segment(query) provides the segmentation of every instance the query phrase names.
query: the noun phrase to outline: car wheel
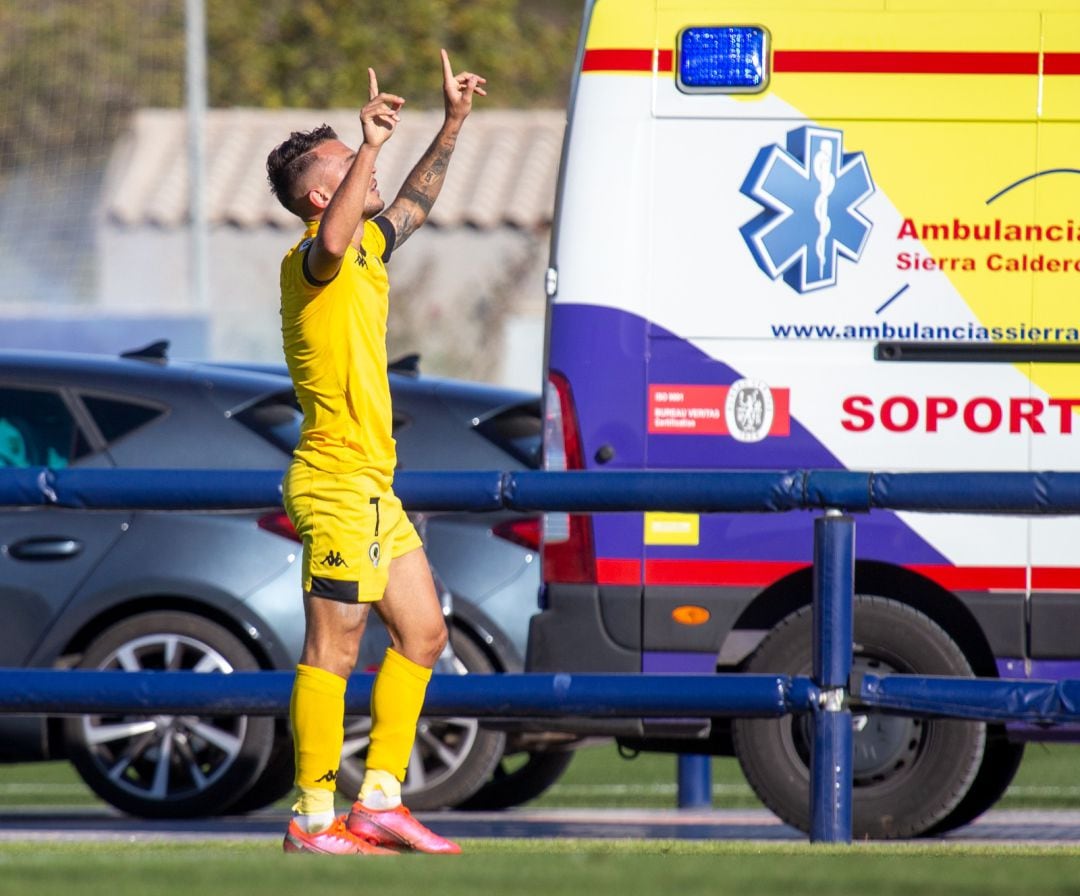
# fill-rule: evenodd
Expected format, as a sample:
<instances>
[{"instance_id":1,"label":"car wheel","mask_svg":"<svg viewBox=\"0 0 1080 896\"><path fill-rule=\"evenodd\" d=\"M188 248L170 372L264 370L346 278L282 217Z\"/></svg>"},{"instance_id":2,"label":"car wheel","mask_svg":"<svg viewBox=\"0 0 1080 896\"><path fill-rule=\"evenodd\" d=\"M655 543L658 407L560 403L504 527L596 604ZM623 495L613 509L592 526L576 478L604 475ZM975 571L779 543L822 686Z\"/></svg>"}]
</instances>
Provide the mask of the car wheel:
<instances>
[{"instance_id":1,"label":"car wheel","mask_svg":"<svg viewBox=\"0 0 1080 896\"><path fill-rule=\"evenodd\" d=\"M273 745L274 719L265 717L172 715L86 715L65 720L64 731L69 757L87 785L102 799L126 813L147 818L180 818L220 814L238 800L265 769ZM182 612L154 612L136 616L109 628L93 641L80 661L80 667L129 671L178 670L225 674L234 671L254 671L260 668L249 650L232 634L208 619Z\"/></svg>"},{"instance_id":2,"label":"car wheel","mask_svg":"<svg viewBox=\"0 0 1080 896\"><path fill-rule=\"evenodd\" d=\"M256 811L274 803L290 794L294 790L295 773L294 750L290 728L287 721L279 719L275 723L275 731L273 745L265 769L251 786L227 811L231 814L242 814Z\"/></svg>"},{"instance_id":3,"label":"car wheel","mask_svg":"<svg viewBox=\"0 0 1080 896\"><path fill-rule=\"evenodd\" d=\"M852 833L855 838L903 838L922 835L955 809L970 789L982 761L986 735L985 723L855 712L853 716L854 738ZM910 607L886 598L856 595L854 619L854 669L881 675L893 672L953 676L972 676L972 670L956 643L928 617ZM807 714L776 719L737 719L732 726L735 751L747 780L764 804L784 821L804 831L810 831L809 772L812 719ZM811 671L811 608L805 607L788 616L768 635L748 663L747 672L804 675Z\"/></svg>"},{"instance_id":4,"label":"car wheel","mask_svg":"<svg viewBox=\"0 0 1080 896\"><path fill-rule=\"evenodd\" d=\"M998 802L1008 788L1020 767L1024 753L1025 744L1009 742L1004 726L992 725L988 727L986 747L977 775L967 793L957 806L943 819L927 830L926 834L935 836L969 824Z\"/></svg>"},{"instance_id":5,"label":"car wheel","mask_svg":"<svg viewBox=\"0 0 1080 896\"><path fill-rule=\"evenodd\" d=\"M573 750L547 750L503 755L488 781L474 794L456 807L468 811L484 811L499 810L524 804L538 797L558 781L570 765L574 755Z\"/></svg>"},{"instance_id":6,"label":"car wheel","mask_svg":"<svg viewBox=\"0 0 1080 896\"><path fill-rule=\"evenodd\" d=\"M502 757L505 746L505 733L482 728L475 718L434 718L421 716L418 725L416 739L402 790L404 801L411 809L422 811L456 806L476 792L490 776ZM369 717L346 717L345 739L336 787L346 799L354 800L362 782L365 769L364 762L370 742L371 721ZM455 627L451 627L450 637L455 657L453 670L459 674L489 674L495 671L490 659L469 637Z\"/></svg>"}]
</instances>

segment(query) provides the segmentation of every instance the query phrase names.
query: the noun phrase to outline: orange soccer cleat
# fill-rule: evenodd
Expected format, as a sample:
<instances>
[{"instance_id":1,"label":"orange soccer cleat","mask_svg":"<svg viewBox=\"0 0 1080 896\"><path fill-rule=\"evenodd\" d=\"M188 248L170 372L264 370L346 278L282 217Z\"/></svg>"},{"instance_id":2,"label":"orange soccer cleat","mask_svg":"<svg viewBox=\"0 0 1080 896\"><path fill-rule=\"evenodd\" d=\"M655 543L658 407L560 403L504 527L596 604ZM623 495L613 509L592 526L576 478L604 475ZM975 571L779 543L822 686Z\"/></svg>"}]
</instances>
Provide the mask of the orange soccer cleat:
<instances>
[{"instance_id":1,"label":"orange soccer cleat","mask_svg":"<svg viewBox=\"0 0 1080 896\"><path fill-rule=\"evenodd\" d=\"M320 854L351 855L386 855L395 854L394 850L381 848L351 833L346 825L345 815L336 818L330 827L314 833L308 833L301 828L295 819L291 819L283 842L283 850L287 853L306 852Z\"/></svg>"},{"instance_id":2,"label":"orange soccer cleat","mask_svg":"<svg viewBox=\"0 0 1080 896\"><path fill-rule=\"evenodd\" d=\"M457 844L434 833L414 818L407 808L402 805L392 809L376 810L355 802L346 822L348 831L355 836L377 847L388 847L392 849L409 849L430 854L458 854L462 851Z\"/></svg>"}]
</instances>

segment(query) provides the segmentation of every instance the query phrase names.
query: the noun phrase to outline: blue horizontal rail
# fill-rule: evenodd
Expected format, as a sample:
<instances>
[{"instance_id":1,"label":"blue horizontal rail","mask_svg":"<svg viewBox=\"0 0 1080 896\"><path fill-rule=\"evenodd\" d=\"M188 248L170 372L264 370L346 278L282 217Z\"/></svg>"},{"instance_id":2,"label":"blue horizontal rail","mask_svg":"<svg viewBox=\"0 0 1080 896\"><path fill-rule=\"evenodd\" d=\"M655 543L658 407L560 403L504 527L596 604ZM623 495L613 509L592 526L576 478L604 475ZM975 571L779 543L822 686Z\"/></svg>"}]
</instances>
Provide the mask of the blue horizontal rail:
<instances>
[{"instance_id":1,"label":"blue horizontal rail","mask_svg":"<svg viewBox=\"0 0 1080 896\"><path fill-rule=\"evenodd\" d=\"M425 716L518 717L603 716L776 717L793 712L807 712L818 703L818 690L809 678L768 675L633 676L631 689L626 675L517 674L493 676L433 675L424 706ZM0 713L97 714L149 713L287 716L294 675L293 671L236 672L224 675L189 672L129 672L74 669L0 669ZM346 712L363 716L369 714L372 674L360 674L350 677L346 694Z\"/></svg>"},{"instance_id":2,"label":"blue horizontal rail","mask_svg":"<svg viewBox=\"0 0 1080 896\"><path fill-rule=\"evenodd\" d=\"M614 471L601 472L487 471L450 472L404 471L395 475L395 490L410 509L428 511L450 510L483 512L496 510L605 512L652 509L691 512L775 512L829 509L852 512L886 509L917 511L1051 515L1080 515L1080 473L1057 472L885 473L840 470ZM0 507L52 506L79 509L233 510L281 506L281 471L36 469L0 470Z\"/></svg>"},{"instance_id":3,"label":"blue horizontal rail","mask_svg":"<svg viewBox=\"0 0 1080 896\"><path fill-rule=\"evenodd\" d=\"M855 521L844 514L875 509L1025 515L1080 515L1080 473L1042 472L883 473L840 470L792 470L788 471L404 472L396 476L395 489L409 509L429 511L604 511L768 512L826 510L815 523L813 675L808 678L779 676L618 676L572 675L435 676L424 711L432 715L499 716L778 716L793 712L812 713L814 734L811 762L811 839L845 843L851 839L852 755L851 707L907 714L1050 724L1080 721L1080 681L1040 682L863 675L850 690ZM0 670L0 713L99 713L287 714L292 672L235 673L225 676L184 673L126 673L65 670ZM281 505L281 471L33 470L0 470L0 507L201 511L246 510ZM346 698L350 713L366 714L372 676L353 676Z\"/></svg>"},{"instance_id":4,"label":"blue horizontal rail","mask_svg":"<svg viewBox=\"0 0 1080 896\"><path fill-rule=\"evenodd\" d=\"M898 714L979 720L997 722L1023 722L1048 725L1080 722L1080 680L1030 681L1003 679L971 679L897 674L881 677L867 673L853 683L852 697L865 706Z\"/></svg>"}]
</instances>

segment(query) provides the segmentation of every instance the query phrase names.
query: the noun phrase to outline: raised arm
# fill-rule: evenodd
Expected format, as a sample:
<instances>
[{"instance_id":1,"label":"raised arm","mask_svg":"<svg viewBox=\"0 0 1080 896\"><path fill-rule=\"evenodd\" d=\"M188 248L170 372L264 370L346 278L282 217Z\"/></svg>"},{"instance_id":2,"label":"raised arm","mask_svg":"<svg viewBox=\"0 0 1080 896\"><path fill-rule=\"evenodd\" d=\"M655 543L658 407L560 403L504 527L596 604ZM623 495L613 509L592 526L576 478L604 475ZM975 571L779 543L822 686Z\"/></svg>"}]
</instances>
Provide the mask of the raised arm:
<instances>
[{"instance_id":1,"label":"raised arm","mask_svg":"<svg viewBox=\"0 0 1080 896\"><path fill-rule=\"evenodd\" d=\"M340 144L340 156L330 153L324 164L342 166L344 173L339 185L326 200L327 204L321 217L319 231L308 253L307 262L308 271L314 279L321 281L332 279L339 270L344 256L363 219L367 195L371 186L376 158L381 147L392 134L399 120L398 112L405 101L400 97L379 91L375 72L369 68L369 102L361 109L360 116L363 129L363 141L354 155ZM335 178L328 173L331 182Z\"/></svg>"},{"instance_id":2,"label":"raised arm","mask_svg":"<svg viewBox=\"0 0 1080 896\"><path fill-rule=\"evenodd\" d=\"M398 247L425 222L442 187L450 159L462 124L471 111L473 95L487 96L483 86L487 80L470 72L454 74L445 48L441 52L444 80L444 96L445 116L443 124L430 146L409 174L396 197L382 215L394 226L396 237L394 246Z\"/></svg>"}]
</instances>

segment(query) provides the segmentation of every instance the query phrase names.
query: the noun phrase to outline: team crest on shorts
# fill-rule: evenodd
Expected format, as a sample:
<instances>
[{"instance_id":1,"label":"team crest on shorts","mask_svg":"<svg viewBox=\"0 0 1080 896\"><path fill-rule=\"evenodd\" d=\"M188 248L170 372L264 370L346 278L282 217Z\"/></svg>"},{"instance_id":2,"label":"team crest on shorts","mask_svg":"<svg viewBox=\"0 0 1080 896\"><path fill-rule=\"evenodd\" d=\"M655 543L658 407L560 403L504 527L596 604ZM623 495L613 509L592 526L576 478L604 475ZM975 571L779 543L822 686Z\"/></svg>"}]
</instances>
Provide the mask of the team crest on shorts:
<instances>
[{"instance_id":1,"label":"team crest on shorts","mask_svg":"<svg viewBox=\"0 0 1080 896\"><path fill-rule=\"evenodd\" d=\"M764 381L748 379L739 379L730 386L725 403L725 420L730 435L738 441L749 443L760 441L766 437L772 427L774 415L774 400L769 386Z\"/></svg>"},{"instance_id":2,"label":"team crest on shorts","mask_svg":"<svg viewBox=\"0 0 1080 896\"><path fill-rule=\"evenodd\" d=\"M380 562L381 552L380 544L377 542L372 542L368 550L368 555L374 568L377 568Z\"/></svg>"}]
</instances>

